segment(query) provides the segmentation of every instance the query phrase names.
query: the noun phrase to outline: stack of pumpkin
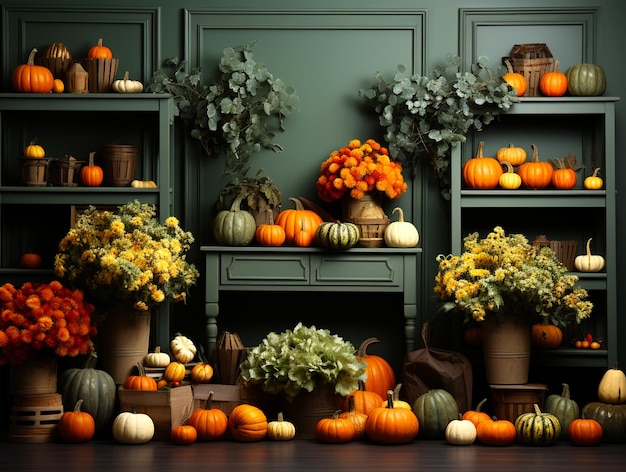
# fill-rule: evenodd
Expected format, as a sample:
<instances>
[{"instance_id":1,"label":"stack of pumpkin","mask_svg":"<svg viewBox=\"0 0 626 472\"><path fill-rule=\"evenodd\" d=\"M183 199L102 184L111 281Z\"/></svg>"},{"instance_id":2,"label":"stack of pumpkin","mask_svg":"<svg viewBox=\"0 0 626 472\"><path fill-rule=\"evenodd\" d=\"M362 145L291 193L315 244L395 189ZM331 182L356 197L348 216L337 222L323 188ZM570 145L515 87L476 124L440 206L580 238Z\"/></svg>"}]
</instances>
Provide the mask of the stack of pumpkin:
<instances>
[{"instance_id":1,"label":"stack of pumpkin","mask_svg":"<svg viewBox=\"0 0 626 472\"><path fill-rule=\"evenodd\" d=\"M356 224L334 220L324 221L319 213L309 208L305 208L301 199L290 198L296 208L282 210L277 216L275 220L257 227L255 219L250 212L241 209L242 197L234 200L229 210L223 210L218 213L213 223L213 235L218 244L230 246L248 246L254 241L263 246L287 246L308 247L316 245L338 250L345 250L356 246L361 236L359 228ZM390 224L385 230L384 239L387 247L415 247L419 240L418 231L412 223L405 221L402 209L397 207L394 212L399 212L399 220Z\"/></svg>"}]
</instances>

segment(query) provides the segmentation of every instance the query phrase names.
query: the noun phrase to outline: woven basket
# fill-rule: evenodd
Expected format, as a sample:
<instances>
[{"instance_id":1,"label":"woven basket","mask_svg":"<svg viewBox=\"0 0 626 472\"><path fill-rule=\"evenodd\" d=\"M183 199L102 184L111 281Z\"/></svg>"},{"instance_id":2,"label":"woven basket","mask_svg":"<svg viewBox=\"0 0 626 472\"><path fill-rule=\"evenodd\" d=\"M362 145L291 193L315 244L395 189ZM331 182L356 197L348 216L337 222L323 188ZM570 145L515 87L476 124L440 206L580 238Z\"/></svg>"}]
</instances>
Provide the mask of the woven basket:
<instances>
[{"instance_id":1,"label":"woven basket","mask_svg":"<svg viewBox=\"0 0 626 472\"><path fill-rule=\"evenodd\" d=\"M546 44L540 43L538 44L530 44L514 45L509 56L502 58L504 64L514 72L522 74L528 83L528 87L525 96L539 96L539 83L542 75L555 69L555 61L549 49Z\"/></svg>"},{"instance_id":2,"label":"woven basket","mask_svg":"<svg viewBox=\"0 0 626 472\"><path fill-rule=\"evenodd\" d=\"M139 154L139 147L130 145L112 145L105 145L103 149L104 165L104 173L107 180L111 185L119 187L128 186L134 178L135 170Z\"/></svg>"},{"instance_id":3,"label":"woven basket","mask_svg":"<svg viewBox=\"0 0 626 472\"><path fill-rule=\"evenodd\" d=\"M77 160L73 158L66 157L64 158L52 160L50 180L53 185L57 186L74 187L78 186L79 175L81 166L85 161Z\"/></svg>"},{"instance_id":4,"label":"woven basket","mask_svg":"<svg viewBox=\"0 0 626 472\"><path fill-rule=\"evenodd\" d=\"M350 222L356 225L359 229L361 235L358 244L362 247L382 247L384 240L384 233L390 222L389 218L353 218Z\"/></svg>"},{"instance_id":5,"label":"woven basket","mask_svg":"<svg viewBox=\"0 0 626 472\"><path fill-rule=\"evenodd\" d=\"M98 59L92 58L85 58L80 62L88 74L88 82L89 92L94 93L103 93L110 92L113 81L114 82L120 60L116 58L102 58Z\"/></svg>"}]
</instances>

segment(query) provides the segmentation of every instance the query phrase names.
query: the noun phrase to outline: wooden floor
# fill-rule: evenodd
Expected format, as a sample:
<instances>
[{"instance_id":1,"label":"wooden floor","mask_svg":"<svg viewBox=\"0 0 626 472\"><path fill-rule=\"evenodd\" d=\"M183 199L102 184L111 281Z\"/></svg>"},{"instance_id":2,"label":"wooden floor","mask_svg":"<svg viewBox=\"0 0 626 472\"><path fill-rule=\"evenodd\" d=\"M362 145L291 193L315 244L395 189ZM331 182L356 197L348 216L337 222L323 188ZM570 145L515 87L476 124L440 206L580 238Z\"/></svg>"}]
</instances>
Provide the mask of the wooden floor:
<instances>
[{"instance_id":1,"label":"wooden floor","mask_svg":"<svg viewBox=\"0 0 626 472\"><path fill-rule=\"evenodd\" d=\"M410 444L395 446L382 446L360 441L339 445L329 445L307 440L297 440L286 442L263 441L254 443L238 443L226 441L179 446L163 442L153 442L143 445L122 445L110 440L102 440L81 444L63 444L59 443L27 444L0 442L0 471L18 470L63 471L105 471L109 472L154 470L169 471L209 470L213 471L234 470L241 472L267 470L292 472L296 470L359 471L387 472L392 471L479 471L483 472L496 471L593 471L604 472L623 471L626 458L626 444L604 444L594 447L575 447L564 441L549 447L532 447L516 445L506 447L466 446L452 446L440 441L419 439Z\"/></svg>"}]
</instances>

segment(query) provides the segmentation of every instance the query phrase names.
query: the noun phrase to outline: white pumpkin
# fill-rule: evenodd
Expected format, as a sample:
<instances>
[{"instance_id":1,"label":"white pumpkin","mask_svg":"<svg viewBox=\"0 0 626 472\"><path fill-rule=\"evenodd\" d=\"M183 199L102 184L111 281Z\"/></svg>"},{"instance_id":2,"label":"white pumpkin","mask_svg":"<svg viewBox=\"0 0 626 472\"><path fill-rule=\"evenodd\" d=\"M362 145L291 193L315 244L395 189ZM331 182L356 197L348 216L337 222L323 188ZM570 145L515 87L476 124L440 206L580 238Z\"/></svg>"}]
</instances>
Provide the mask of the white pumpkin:
<instances>
[{"instance_id":1,"label":"white pumpkin","mask_svg":"<svg viewBox=\"0 0 626 472\"><path fill-rule=\"evenodd\" d=\"M598 255L592 255L590 248L590 243L593 238L589 238L586 244L586 254L576 256L574 261L574 265L577 270L581 272L599 272L604 268L605 264L605 260L602 256Z\"/></svg>"},{"instance_id":2,"label":"white pumpkin","mask_svg":"<svg viewBox=\"0 0 626 472\"><path fill-rule=\"evenodd\" d=\"M195 358L197 351L196 347L192 340L182 334L178 334L171 340L170 345L170 351L175 360L184 364L191 362Z\"/></svg>"},{"instance_id":3,"label":"white pumpkin","mask_svg":"<svg viewBox=\"0 0 626 472\"><path fill-rule=\"evenodd\" d=\"M120 413L115 419L112 426L112 431L114 439L121 443L132 444L143 444L151 441L155 433L155 428L153 420L147 414L137 413L133 408L133 411Z\"/></svg>"},{"instance_id":4,"label":"white pumpkin","mask_svg":"<svg viewBox=\"0 0 626 472\"><path fill-rule=\"evenodd\" d=\"M417 228L412 223L404 221L404 217L403 210L399 207L395 207L392 213L399 212L399 217L398 221L389 224L384 233L385 244L389 247L406 248L415 247L419 241L419 234Z\"/></svg>"},{"instance_id":5,"label":"white pumpkin","mask_svg":"<svg viewBox=\"0 0 626 472\"><path fill-rule=\"evenodd\" d=\"M123 77L123 79L114 81L111 86L113 90L118 93L139 93L143 91L143 84L139 81L129 79L129 73L130 72L126 71Z\"/></svg>"},{"instance_id":6,"label":"white pumpkin","mask_svg":"<svg viewBox=\"0 0 626 472\"><path fill-rule=\"evenodd\" d=\"M160 346L156 346L154 352L149 353L145 355L143 363L145 366L152 367L165 367L169 365L171 361L169 354L161 351Z\"/></svg>"},{"instance_id":7,"label":"white pumpkin","mask_svg":"<svg viewBox=\"0 0 626 472\"><path fill-rule=\"evenodd\" d=\"M449 422L445 430L445 438L450 444L457 445L470 445L474 443L476 439L476 427L472 421L468 420L459 419L457 420L453 420Z\"/></svg>"}]
</instances>

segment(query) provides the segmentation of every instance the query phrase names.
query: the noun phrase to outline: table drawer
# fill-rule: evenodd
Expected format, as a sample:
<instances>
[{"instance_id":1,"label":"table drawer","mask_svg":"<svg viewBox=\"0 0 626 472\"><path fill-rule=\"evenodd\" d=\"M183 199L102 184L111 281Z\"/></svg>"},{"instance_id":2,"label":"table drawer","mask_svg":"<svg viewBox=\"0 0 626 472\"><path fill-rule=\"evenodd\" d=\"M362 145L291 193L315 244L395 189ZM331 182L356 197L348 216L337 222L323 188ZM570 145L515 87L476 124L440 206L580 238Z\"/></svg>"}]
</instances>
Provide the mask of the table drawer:
<instances>
[{"instance_id":1,"label":"table drawer","mask_svg":"<svg viewBox=\"0 0 626 472\"><path fill-rule=\"evenodd\" d=\"M403 284L403 257L399 255L358 255L352 254L341 255L334 254L330 255L317 255L311 256L311 285L325 285L384 286L401 288Z\"/></svg>"},{"instance_id":2,"label":"table drawer","mask_svg":"<svg viewBox=\"0 0 626 472\"><path fill-rule=\"evenodd\" d=\"M221 260L220 283L226 285L310 285L310 259L308 255L288 254L284 255L274 254L270 257L263 255L240 253L242 254L224 254L220 256Z\"/></svg>"}]
</instances>

